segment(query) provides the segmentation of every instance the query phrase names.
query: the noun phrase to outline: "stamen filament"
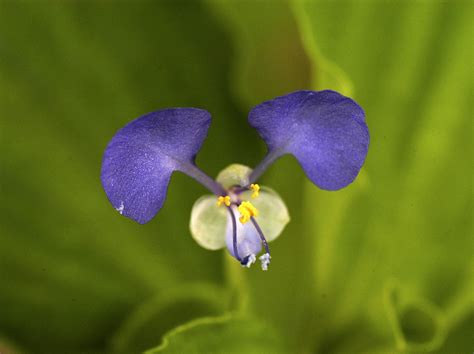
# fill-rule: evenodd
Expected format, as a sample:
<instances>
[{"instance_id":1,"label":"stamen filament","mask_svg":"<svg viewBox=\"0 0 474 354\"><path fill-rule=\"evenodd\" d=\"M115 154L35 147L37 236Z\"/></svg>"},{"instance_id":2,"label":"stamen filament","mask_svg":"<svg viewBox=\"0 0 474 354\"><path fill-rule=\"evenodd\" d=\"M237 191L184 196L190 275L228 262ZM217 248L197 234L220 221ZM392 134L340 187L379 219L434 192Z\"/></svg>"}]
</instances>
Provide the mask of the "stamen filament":
<instances>
[{"instance_id":1,"label":"stamen filament","mask_svg":"<svg viewBox=\"0 0 474 354\"><path fill-rule=\"evenodd\" d=\"M270 252L268 244L264 236L263 232L257 222L254 217L251 217L250 219L258 233L260 237L262 244L263 244L266 251L266 253L270 254Z\"/></svg>"},{"instance_id":2,"label":"stamen filament","mask_svg":"<svg viewBox=\"0 0 474 354\"><path fill-rule=\"evenodd\" d=\"M235 258L240 262L242 261L241 257L239 255L237 245L237 228L236 219L234 214L230 206L227 207L227 208L231 216L232 223L233 249Z\"/></svg>"}]
</instances>

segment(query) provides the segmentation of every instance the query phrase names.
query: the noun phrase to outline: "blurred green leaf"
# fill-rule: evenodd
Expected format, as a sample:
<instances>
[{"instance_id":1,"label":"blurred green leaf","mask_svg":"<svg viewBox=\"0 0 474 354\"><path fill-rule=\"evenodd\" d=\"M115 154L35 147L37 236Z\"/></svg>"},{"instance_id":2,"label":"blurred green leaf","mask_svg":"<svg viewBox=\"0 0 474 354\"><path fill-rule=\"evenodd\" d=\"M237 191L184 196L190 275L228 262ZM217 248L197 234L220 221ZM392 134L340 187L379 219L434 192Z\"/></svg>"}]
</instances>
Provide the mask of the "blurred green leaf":
<instances>
[{"instance_id":1,"label":"blurred green leaf","mask_svg":"<svg viewBox=\"0 0 474 354\"><path fill-rule=\"evenodd\" d=\"M472 7L466 2L362 2L294 1L294 7L307 49L316 68L326 72L315 76L315 87L336 89L353 95L366 111L371 135L369 154L364 170L353 185L336 193L321 192L308 184L306 218L312 222L315 233L314 264L318 314L318 331L314 346L324 352L355 348L364 351L373 349L375 342L363 342L367 330L384 345L395 345L396 339L388 320L390 309L383 306L383 290L393 277L403 284L403 290L443 311L449 332L469 315L467 291L472 281L468 270L472 265L472 204L470 159L465 159L465 153L472 150L472 141L469 129L472 114L470 93L472 89L470 62L472 58L471 31ZM342 336L348 323L366 323L353 328L349 336ZM472 339L465 336L463 350L472 350ZM406 326L424 327L420 324L407 317ZM443 342L434 341L431 350ZM357 348L349 344L363 341Z\"/></svg>"},{"instance_id":2,"label":"blurred green leaf","mask_svg":"<svg viewBox=\"0 0 474 354\"><path fill-rule=\"evenodd\" d=\"M112 352L117 353L136 353L141 352L149 348L160 344L164 334L172 329L197 318L209 316L216 316L229 310L229 294L214 286L203 284L190 284L167 290L157 296L149 301L139 306L125 322L119 330L114 336L112 343Z\"/></svg>"},{"instance_id":3,"label":"blurred green leaf","mask_svg":"<svg viewBox=\"0 0 474 354\"><path fill-rule=\"evenodd\" d=\"M232 91L239 100L246 116L251 107L264 101L296 90L307 88L310 83L310 76L308 72L310 63L302 45L294 17L289 15L290 9L287 1L276 0L239 1L206 0L218 16L223 27L227 28L231 37L234 41L235 53L231 74Z\"/></svg>"},{"instance_id":4,"label":"blurred green leaf","mask_svg":"<svg viewBox=\"0 0 474 354\"><path fill-rule=\"evenodd\" d=\"M9 340L0 334L0 353L5 354L19 354L23 353L23 351L19 349L17 345L14 344Z\"/></svg>"},{"instance_id":5,"label":"blurred green leaf","mask_svg":"<svg viewBox=\"0 0 474 354\"><path fill-rule=\"evenodd\" d=\"M0 246L0 331L26 349L39 353L103 350L106 340L133 309L163 289L193 280L218 282L223 280L221 255L203 250L192 240L188 228L191 205L206 190L184 175L173 175L165 207L151 223L141 226L120 216L108 202L99 180L102 152L114 133L129 121L148 111L171 106L193 106L208 109L214 118L209 137L198 160L212 176L236 156L235 144L231 144L237 110L229 95L226 75L230 60L229 41L212 14L200 2L185 2L176 7L173 1L107 2L34 2L0 1L0 47L1 183L2 189ZM216 146L226 146L226 154L215 154Z\"/></svg>"},{"instance_id":6,"label":"blurred green leaf","mask_svg":"<svg viewBox=\"0 0 474 354\"><path fill-rule=\"evenodd\" d=\"M385 305L388 317L391 324L395 339L397 348L401 351L431 351L439 346L444 341L445 333L446 320L443 314L437 306L424 299L417 298L412 295L403 293L403 288L396 282L392 281L387 283L384 296Z\"/></svg>"},{"instance_id":7,"label":"blurred green leaf","mask_svg":"<svg viewBox=\"0 0 474 354\"><path fill-rule=\"evenodd\" d=\"M223 353L233 354L242 353L254 354L269 353L275 354L282 353L286 353L285 349L282 345L280 338L275 333L271 327L264 323L252 318L246 318L230 315L219 317L212 317L204 318L193 321L175 329L165 336L163 343L158 347L145 352L148 354L159 353L174 353L178 354L183 353L195 354L202 353L214 354Z\"/></svg>"}]
</instances>

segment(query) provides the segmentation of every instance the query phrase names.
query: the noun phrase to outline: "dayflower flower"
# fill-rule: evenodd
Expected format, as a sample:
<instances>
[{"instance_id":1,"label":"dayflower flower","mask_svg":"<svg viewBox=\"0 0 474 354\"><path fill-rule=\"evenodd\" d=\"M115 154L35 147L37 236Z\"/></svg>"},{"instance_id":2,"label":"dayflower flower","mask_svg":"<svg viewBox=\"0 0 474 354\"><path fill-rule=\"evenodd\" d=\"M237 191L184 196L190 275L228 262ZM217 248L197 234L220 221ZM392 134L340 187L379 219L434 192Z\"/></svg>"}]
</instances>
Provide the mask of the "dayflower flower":
<instances>
[{"instance_id":1,"label":"dayflower flower","mask_svg":"<svg viewBox=\"0 0 474 354\"><path fill-rule=\"evenodd\" d=\"M172 172L179 171L185 173L200 183L212 193L197 200L192 209L190 227L192 236L202 247L213 250L225 248L244 266L250 267L264 247L264 254L259 257L263 270L267 270L271 258L268 243L279 236L290 219L288 211L282 199L272 190L255 183L268 167L283 154L292 154L298 161L308 178L322 190L338 190L350 184L357 176L366 158L369 142L369 134L363 109L353 100L333 91L320 91L299 91L264 102L250 110L248 122L256 129L268 147L267 155L253 170L246 166L234 164L223 170L215 181L196 166L195 158L206 136L211 120L210 114L205 110L193 108L174 108L161 110L144 115L126 125L111 140L104 153L101 175L102 184L109 200L119 213L143 224L151 220L163 206Z\"/></svg>"}]
</instances>

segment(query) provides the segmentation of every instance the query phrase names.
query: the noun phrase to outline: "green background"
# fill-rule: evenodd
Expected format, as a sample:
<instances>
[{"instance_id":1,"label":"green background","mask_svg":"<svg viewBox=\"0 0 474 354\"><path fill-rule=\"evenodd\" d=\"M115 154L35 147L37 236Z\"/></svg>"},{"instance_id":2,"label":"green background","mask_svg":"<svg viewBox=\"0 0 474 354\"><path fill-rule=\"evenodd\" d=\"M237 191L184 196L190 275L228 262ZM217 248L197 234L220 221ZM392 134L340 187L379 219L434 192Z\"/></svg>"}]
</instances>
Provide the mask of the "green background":
<instances>
[{"instance_id":1,"label":"green background","mask_svg":"<svg viewBox=\"0 0 474 354\"><path fill-rule=\"evenodd\" d=\"M152 353L468 353L474 350L472 207L472 73L473 3L468 1L292 1L0 1L0 142L1 146L0 261L0 353L133 353L148 350ZM232 162L255 166L265 153L265 146L246 121L248 110L257 103L298 89L335 89L356 99L365 110L372 139L366 164L354 184L338 192L323 192L309 182L293 157L283 157L268 170L259 183L275 188L287 203L292 220L278 240L271 244L273 260L269 271L243 269L223 251L212 252L200 248L192 239L188 228L190 211L195 200L207 191L184 175L174 174L165 206L153 221L143 226L119 215L108 202L99 180L102 151L117 129L142 114L159 108L184 106L205 108L214 116L210 132L196 163L212 177Z\"/></svg>"}]
</instances>

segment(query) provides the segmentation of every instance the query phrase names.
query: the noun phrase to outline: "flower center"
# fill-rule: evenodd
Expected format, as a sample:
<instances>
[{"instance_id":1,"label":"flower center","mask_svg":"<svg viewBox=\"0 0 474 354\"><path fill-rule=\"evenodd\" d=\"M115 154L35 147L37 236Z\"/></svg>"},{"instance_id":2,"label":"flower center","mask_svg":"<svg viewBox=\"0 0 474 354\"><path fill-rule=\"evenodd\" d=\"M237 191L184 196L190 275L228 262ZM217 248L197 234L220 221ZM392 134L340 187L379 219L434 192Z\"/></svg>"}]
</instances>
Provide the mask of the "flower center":
<instances>
[{"instance_id":1,"label":"flower center","mask_svg":"<svg viewBox=\"0 0 474 354\"><path fill-rule=\"evenodd\" d=\"M259 213L256 207L251 202L246 200L242 201L240 195L242 192L251 190L253 192L251 198L255 199L259 197L260 186L257 184L251 184L249 187L235 186L230 187L227 191L228 195L222 195L217 198L217 206L225 205L230 213L233 223L233 251L235 258L241 262L242 266L250 267L257 259L255 254L247 254L242 258L238 251L237 230L234 212L232 209L232 205L236 206L240 214L239 220L243 225L250 221L251 221L260 238L260 241L264 246L266 253L258 258L261 262L262 269L266 271L271 258L268 244L259 225L255 219Z\"/></svg>"},{"instance_id":2,"label":"flower center","mask_svg":"<svg viewBox=\"0 0 474 354\"><path fill-rule=\"evenodd\" d=\"M247 223L253 217L258 216L258 211L252 203L248 201L242 201L240 198L240 194L245 191L250 190L254 191L250 197L254 199L259 197L260 186L257 184L252 184L248 187L234 186L227 190L228 195L222 195L217 198L217 206L226 205L224 206L229 207L232 205L236 205L241 215L239 219L242 224Z\"/></svg>"}]
</instances>

